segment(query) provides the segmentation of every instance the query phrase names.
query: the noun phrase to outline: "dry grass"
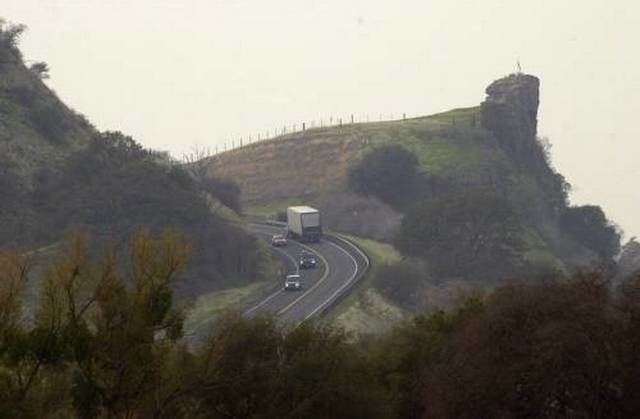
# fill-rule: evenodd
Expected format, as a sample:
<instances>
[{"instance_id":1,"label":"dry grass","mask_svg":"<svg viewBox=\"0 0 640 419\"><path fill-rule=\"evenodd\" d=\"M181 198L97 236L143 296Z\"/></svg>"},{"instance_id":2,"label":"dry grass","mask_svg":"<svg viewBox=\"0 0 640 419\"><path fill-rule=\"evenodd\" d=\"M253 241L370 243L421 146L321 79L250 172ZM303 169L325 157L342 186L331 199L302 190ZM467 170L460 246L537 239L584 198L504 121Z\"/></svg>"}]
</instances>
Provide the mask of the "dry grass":
<instances>
[{"instance_id":1,"label":"dry grass","mask_svg":"<svg viewBox=\"0 0 640 419\"><path fill-rule=\"evenodd\" d=\"M233 179L239 183L243 192L243 201L253 207L266 203L296 199L311 200L329 191L346 190L346 177L349 167L360 160L367 149L390 143L400 143L417 155L424 171L449 177L473 177L497 164L503 163L503 156L482 140L486 133L475 123L478 108L468 108L427 117L396 121L368 123L358 123L341 127L320 128L287 135L227 152L211 158L208 170L210 175Z\"/></svg>"}]
</instances>

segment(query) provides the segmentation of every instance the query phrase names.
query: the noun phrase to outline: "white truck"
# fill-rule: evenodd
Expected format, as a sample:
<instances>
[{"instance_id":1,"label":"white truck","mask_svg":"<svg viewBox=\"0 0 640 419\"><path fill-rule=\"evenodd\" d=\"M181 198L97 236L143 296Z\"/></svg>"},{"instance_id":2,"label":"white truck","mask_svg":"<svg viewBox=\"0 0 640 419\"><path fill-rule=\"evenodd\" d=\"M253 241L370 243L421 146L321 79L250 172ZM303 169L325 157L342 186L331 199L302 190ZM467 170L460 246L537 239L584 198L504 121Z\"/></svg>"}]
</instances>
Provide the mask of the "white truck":
<instances>
[{"instance_id":1,"label":"white truck","mask_svg":"<svg viewBox=\"0 0 640 419\"><path fill-rule=\"evenodd\" d=\"M287 208L287 221L288 237L303 242L315 242L319 241L322 235L322 229L321 225L320 214L318 210L307 206L295 206Z\"/></svg>"}]
</instances>

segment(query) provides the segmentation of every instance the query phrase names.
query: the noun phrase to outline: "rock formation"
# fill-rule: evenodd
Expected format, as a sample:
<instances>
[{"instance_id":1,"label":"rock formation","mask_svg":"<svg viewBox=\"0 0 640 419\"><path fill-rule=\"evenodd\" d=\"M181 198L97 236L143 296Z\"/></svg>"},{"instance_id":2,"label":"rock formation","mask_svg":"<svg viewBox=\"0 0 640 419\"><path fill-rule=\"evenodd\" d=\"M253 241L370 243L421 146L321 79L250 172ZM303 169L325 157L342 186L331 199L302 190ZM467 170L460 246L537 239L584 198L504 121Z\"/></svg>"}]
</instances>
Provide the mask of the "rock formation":
<instances>
[{"instance_id":1,"label":"rock formation","mask_svg":"<svg viewBox=\"0 0 640 419\"><path fill-rule=\"evenodd\" d=\"M525 157L527 152L536 144L537 124L537 114L539 103L539 79L535 76L523 74L513 74L495 81L486 90L487 98L481 105L481 125L493 133L503 147L517 157Z\"/></svg>"}]
</instances>

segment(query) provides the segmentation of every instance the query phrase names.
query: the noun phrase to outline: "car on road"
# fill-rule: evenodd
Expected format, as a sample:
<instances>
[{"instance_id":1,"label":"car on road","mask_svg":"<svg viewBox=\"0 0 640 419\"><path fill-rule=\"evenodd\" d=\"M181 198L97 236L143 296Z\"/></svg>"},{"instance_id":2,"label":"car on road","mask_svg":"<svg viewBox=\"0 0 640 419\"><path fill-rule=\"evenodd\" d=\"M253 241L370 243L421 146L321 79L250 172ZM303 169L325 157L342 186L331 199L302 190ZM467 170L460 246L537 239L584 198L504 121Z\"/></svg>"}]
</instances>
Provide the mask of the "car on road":
<instances>
[{"instance_id":1,"label":"car on road","mask_svg":"<svg viewBox=\"0 0 640 419\"><path fill-rule=\"evenodd\" d=\"M279 247L286 246L287 244L287 239L284 235L280 234L275 234L277 235L273 235L271 241L271 245L275 247Z\"/></svg>"},{"instance_id":2,"label":"car on road","mask_svg":"<svg viewBox=\"0 0 640 419\"><path fill-rule=\"evenodd\" d=\"M292 275L287 275L284 284L284 290L287 291L295 291L300 290L302 289L301 276L298 274L290 274Z\"/></svg>"},{"instance_id":3,"label":"car on road","mask_svg":"<svg viewBox=\"0 0 640 419\"><path fill-rule=\"evenodd\" d=\"M316 256L312 253L308 252L304 252L300 254L299 263L299 267L303 269L314 268L316 267L317 263Z\"/></svg>"}]
</instances>

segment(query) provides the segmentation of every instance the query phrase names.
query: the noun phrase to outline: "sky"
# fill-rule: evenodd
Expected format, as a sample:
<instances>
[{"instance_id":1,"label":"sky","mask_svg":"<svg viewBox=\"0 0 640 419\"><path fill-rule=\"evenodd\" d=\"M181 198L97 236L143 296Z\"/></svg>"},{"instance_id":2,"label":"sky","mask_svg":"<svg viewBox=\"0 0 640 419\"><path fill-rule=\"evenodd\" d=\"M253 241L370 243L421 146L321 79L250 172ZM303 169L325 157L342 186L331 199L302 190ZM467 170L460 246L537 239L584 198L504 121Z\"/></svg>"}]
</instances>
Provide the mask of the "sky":
<instances>
[{"instance_id":1,"label":"sky","mask_svg":"<svg viewBox=\"0 0 640 419\"><path fill-rule=\"evenodd\" d=\"M637 121L640 107L640 2L633 0L457 0L181 0L0 0L0 16L12 22L26 24L29 28L20 45L26 59L47 62L51 70L48 83L67 104L84 115L101 130L120 130L150 148L167 151L179 159L197 148L222 149L241 138L246 141L298 123L350 117L375 119L430 114L454 108L478 105L483 99L486 86L492 81L515 71L519 60L524 71L541 78L541 101L538 133L550 140L554 166L572 183L571 203L600 205L623 230L627 239L640 233L640 163L640 125Z\"/></svg>"}]
</instances>

